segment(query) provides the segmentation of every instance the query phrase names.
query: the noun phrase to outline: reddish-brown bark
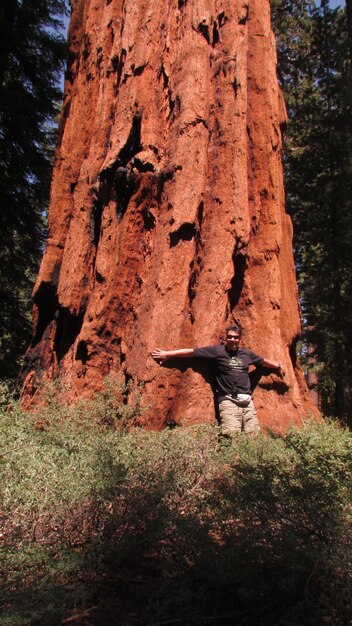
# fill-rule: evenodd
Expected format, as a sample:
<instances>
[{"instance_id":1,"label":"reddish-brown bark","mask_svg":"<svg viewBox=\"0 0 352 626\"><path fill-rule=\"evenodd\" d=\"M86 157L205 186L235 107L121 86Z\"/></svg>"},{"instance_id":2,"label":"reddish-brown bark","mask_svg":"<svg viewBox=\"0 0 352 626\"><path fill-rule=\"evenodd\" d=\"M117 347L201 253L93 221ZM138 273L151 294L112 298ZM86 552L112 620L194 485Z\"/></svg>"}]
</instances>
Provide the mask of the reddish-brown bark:
<instances>
[{"instance_id":1,"label":"reddish-brown bark","mask_svg":"<svg viewBox=\"0 0 352 626\"><path fill-rule=\"evenodd\" d=\"M70 49L59 145L53 177L47 246L35 289L35 337L26 357L23 394L27 401L34 397L41 379L60 376L69 399L93 393L108 373L118 373L135 388L140 384L144 404L152 407L143 414L142 422L158 429L168 421L190 423L214 419L212 394L204 364L176 362L177 367L160 368L148 355L157 346L167 349L217 343L226 325L235 319L243 325L243 344L268 358L281 362L287 373L283 382L273 374L261 378L254 397L262 424L281 429L314 409L295 355L295 342L300 330L298 299L293 261L291 220L285 213L282 173L281 132L286 110L277 84L275 45L270 25L269 0L171 0L163 3L150 0L74 0L69 33Z\"/></svg>"}]
</instances>

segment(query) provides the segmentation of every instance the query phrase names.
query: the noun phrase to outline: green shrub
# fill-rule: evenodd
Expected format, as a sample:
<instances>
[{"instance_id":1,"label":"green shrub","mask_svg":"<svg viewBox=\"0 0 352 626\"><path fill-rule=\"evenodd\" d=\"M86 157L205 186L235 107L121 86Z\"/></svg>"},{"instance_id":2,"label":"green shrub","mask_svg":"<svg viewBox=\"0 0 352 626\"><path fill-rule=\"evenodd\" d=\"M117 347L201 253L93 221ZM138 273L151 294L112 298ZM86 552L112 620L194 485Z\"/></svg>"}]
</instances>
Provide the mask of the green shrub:
<instances>
[{"instance_id":1,"label":"green shrub","mask_svg":"<svg viewBox=\"0 0 352 626\"><path fill-rule=\"evenodd\" d=\"M116 624L116 610L122 625L163 623L283 626L334 624L347 625L351 617L351 495L352 473L351 434L331 424L307 422L302 429L292 428L285 437L260 435L256 440L240 435L228 446L219 440L217 427L208 425L155 432L126 428L136 414L128 407L128 417L123 405L117 408L111 390L92 402L64 408L56 399L31 417L14 404L2 414L0 424L2 493L3 569L2 626L60 624L61 619L97 605L96 611L89 612L89 624Z\"/></svg>"}]
</instances>

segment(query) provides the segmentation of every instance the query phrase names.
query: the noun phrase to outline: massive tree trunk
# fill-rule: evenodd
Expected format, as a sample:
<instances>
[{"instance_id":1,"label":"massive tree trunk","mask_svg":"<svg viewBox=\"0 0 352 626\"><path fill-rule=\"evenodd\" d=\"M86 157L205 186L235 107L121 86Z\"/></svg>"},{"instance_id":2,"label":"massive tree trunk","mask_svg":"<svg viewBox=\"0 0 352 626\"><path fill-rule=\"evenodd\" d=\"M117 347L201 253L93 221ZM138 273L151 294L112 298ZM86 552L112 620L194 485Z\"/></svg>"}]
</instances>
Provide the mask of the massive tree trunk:
<instances>
[{"instance_id":1,"label":"massive tree trunk","mask_svg":"<svg viewBox=\"0 0 352 626\"><path fill-rule=\"evenodd\" d=\"M207 365L189 361L160 368L148 355L155 346L166 349L217 344L225 326L236 319L243 326L243 345L282 364L287 372L283 382L273 374L261 377L254 396L262 424L281 429L314 409L295 355L295 343L300 331L299 310L292 251L292 226L285 212L282 172L281 128L285 121L285 107L277 84L275 44L270 25L270 0L163 0L74 0L69 32L70 49L59 145L53 177L47 246L35 289L35 337L28 352L23 373L25 399L34 398L42 379L60 377L68 400L95 392L110 372L131 382L131 398L139 384L143 404L149 407L140 421L158 429L170 421L184 424L215 419Z\"/></svg>"}]
</instances>

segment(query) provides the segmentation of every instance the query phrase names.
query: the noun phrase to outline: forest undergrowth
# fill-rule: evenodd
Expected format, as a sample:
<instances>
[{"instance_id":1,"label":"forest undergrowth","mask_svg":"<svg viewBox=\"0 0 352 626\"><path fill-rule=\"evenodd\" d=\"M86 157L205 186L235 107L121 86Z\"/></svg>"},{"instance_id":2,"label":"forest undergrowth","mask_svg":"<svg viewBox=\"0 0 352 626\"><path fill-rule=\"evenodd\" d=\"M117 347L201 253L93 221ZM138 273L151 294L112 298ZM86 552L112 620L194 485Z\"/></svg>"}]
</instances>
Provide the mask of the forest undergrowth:
<instances>
[{"instance_id":1,"label":"forest undergrowth","mask_svg":"<svg viewBox=\"0 0 352 626\"><path fill-rule=\"evenodd\" d=\"M49 389L46 403L34 413L27 413L16 403L4 398L0 416L1 528L1 569L0 626L51 626L70 624L93 626L141 626L184 625L293 626L350 625L352 617L350 589L352 580L351 550L352 433L332 423L306 421L302 428L293 427L283 436L268 432L253 440L242 434L231 441L219 437L218 427L207 424L158 432L128 427L139 408L116 403L113 391L109 388L92 401L82 401L74 407L61 406L54 389Z\"/></svg>"}]
</instances>

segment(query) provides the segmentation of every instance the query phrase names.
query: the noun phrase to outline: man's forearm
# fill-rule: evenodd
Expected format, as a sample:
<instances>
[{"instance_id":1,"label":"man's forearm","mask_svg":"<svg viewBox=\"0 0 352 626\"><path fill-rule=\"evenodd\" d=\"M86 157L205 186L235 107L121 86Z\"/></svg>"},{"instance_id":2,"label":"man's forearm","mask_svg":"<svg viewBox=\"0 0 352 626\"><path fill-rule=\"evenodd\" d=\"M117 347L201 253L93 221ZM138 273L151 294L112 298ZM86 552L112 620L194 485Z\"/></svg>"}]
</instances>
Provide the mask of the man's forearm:
<instances>
[{"instance_id":1,"label":"man's forearm","mask_svg":"<svg viewBox=\"0 0 352 626\"><path fill-rule=\"evenodd\" d=\"M185 349L171 350L168 351L160 349L156 349L152 351L151 355L155 360L160 361L165 361L171 358L186 358L194 356L194 348L183 348Z\"/></svg>"},{"instance_id":2,"label":"man's forearm","mask_svg":"<svg viewBox=\"0 0 352 626\"><path fill-rule=\"evenodd\" d=\"M168 352L169 357L192 357L194 354L194 349L192 348L183 348L185 349L181 349L169 351Z\"/></svg>"}]
</instances>

